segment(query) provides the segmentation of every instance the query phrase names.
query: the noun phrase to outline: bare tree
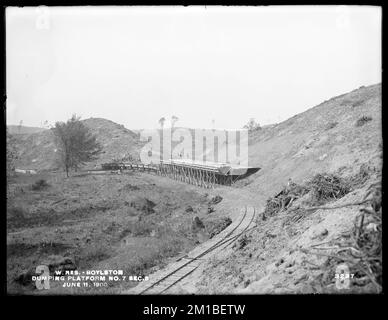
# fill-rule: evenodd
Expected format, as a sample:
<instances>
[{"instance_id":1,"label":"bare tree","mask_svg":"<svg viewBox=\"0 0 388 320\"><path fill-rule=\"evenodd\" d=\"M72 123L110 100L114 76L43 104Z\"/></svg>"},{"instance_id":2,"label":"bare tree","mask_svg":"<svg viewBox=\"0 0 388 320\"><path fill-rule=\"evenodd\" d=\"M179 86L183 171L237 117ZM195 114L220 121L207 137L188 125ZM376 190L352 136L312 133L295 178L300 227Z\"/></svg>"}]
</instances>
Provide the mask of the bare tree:
<instances>
[{"instance_id":1,"label":"bare tree","mask_svg":"<svg viewBox=\"0 0 388 320\"><path fill-rule=\"evenodd\" d=\"M43 126L42 127L46 129L50 129L51 127L51 126L48 121L49 120L45 120L43 123Z\"/></svg>"},{"instance_id":2,"label":"bare tree","mask_svg":"<svg viewBox=\"0 0 388 320\"><path fill-rule=\"evenodd\" d=\"M159 121L158 121L162 129L164 128L164 124L166 120L163 116L160 120L159 118Z\"/></svg>"},{"instance_id":3,"label":"bare tree","mask_svg":"<svg viewBox=\"0 0 388 320\"><path fill-rule=\"evenodd\" d=\"M165 117L163 117L158 120L160 121L158 121L161 127L160 142L161 149L160 150L160 159L162 162L163 158L163 133L164 125L166 120Z\"/></svg>"},{"instance_id":4,"label":"bare tree","mask_svg":"<svg viewBox=\"0 0 388 320\"><path fill-rule=\"evenodd\" d=\"M171 137L170 135L171 141L170 140L171 145L170 156L171 160L173 159L173 155L172 140L172 134L175 123L180 119L174 115L171 118Z\"/></svg>"},{"instance_id":5,"label":"bare tree","mask_svg":"<svg viewBox=\"0 0 388 320\"><path fill-rule=\"evenodd\" d=\"M179 118L174 115L171 117L171 127L173 128L175 124L179 119Z\"/></svg>"},{"instance_id":6,"label":"bare tree","mask_svg":"<svg viewBox=\"0 0 388 320\"><path fill-rule=\"evenodd\" d=\"M64 167L68 178L70 169L78 169L80 165L82 165L89 161L96 160L102 149L95 136L91 134L88 128L81 122L79 117L73 115L66 123L62 122L56 122L55 127L52 128L57 146L60 164Z\"/></svg>"}]
</instances>

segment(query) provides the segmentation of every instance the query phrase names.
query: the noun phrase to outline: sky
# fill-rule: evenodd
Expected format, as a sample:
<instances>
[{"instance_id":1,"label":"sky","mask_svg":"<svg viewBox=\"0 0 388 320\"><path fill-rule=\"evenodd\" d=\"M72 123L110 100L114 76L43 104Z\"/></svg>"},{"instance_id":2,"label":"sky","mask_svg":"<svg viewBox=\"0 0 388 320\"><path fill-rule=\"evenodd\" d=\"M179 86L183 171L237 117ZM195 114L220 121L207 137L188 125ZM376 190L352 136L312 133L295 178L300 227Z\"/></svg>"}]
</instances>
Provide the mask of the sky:
<instances>
[{"instance_id":1,"label":"sky","mask_svg":"<svg viewBox=\"0 0 388 320\"><path fill-rule=\"evenodd\" d=\"M83 118L98 117L109 119L131 129L153 128L158 126L158 121L162 116L169 120L173 115L179 118L176 127L239 129L252 117L262 125L283 121L332 97L365 86L381 82L381 8L369 6L267 6L248 7L195 6L191 7L12 7L6 8L6 42L7 124L22 124L28 126L41 126L67 120L75 113Z\"/></svg>"}]
</instances>

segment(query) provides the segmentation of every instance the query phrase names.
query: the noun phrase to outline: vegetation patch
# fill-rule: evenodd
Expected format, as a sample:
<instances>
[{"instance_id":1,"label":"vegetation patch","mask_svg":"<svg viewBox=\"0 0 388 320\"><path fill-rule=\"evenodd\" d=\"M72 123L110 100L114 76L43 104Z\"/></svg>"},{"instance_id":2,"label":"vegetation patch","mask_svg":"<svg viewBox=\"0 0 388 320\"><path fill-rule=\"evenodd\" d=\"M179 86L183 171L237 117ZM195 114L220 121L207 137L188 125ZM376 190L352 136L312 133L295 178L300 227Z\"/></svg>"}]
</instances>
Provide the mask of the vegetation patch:
<instances>
[{"instance_id":1,"label":"vegetation patch","mask_svg":"<svg viewBox=\"0 0 388 320\"><path fill-rule=\"evenodd\" d=\"M47 188L50 186L46 180L44 179L40 179L31 185L31 189L35 191L39 191Z\"/></svg>"},{"instance_id":2,"label":"vegetation patch","mask_svg":"<svg viewBox=\"0 0 388 320\"><path fill-rule=\"evenodd\" d=\"M233 248L237 248L235 249L240 250L244 248L247 244L251 242L251 238L244 234L243 236L239 238L237 242L233 245Z\"/></svg>"},{"instance_id":3,"label":"vegetation patch","mask_svg":"<svg viewBox=\"0 0 388 320\"><path fill-rule=\"evenodd\" d=\"M335 128L338 124L338 122L331 122L327 124L326 129L327 130L329 130Z\"/></svg>"},{"instance_id":4,"label":"vegetation patch","mask_svg":"<svg viewBox=\"0 0 388 320\"><path fill-rule=\"evenodd\" d=\"M126 184L125 186L118 190L121 191L136 191L141 189L138 186L129 184Z\"/></svg>"},{"instance_id":5,"label":"vegetation patch","mask_svg":"<svg viewBox=\"0 0 388 320\"><path fill-rule=\"evenodd\" d=\"M248 130L250 132L258 131L262 129L260 125L254 118L250 118L248 122L243 128Z\"/></svg>"},{"instance_id":6,"label":"vegetation patch","mask_svg":"<svg viewBox=\"0 0 388 320\"><path fill-rule=\"evenodd\" d=\"M135 209L141 212L146 215L151 214L155 212L154 208L156 205L154 202L146 198L141 197L137 197L136 199L131 202L130 206Z\"/></svg>"},{"instance_id":7,"label":"vegetation patch","mask_svg":"<svg viewBox=\"0 0 388 320\"><path fill-rule=\"evenodd\" d=\"M212 238L226 228L232 223L232 220L228 217L223 217L221 218L220 218L212 220L206 222L206 227L207 231L209 234L210 238Z\"/></svg>"},{"instance_id":8,"label":"vegetation patch","mask_svg":"<svg viewBox=\"0 0 388 320\"><path fill-rule=\"evenodd\" d=\"M368 116L362 116L361 118L357 120L356 125L358 127L365 125L366 123L372 121L372 117Z\"/></svg>"},{"instance_id":9,"label":"vegetation patch","mask_svg":"<svg viewBox=\"0 0 388 320\"><path fill-rule=\"evenodd\" d=\"M221 196L217 195L211 199L208 204L211 205L215 205L221 202L223 198Z\"/></svg>"},{"instance_id":10,"label":"vegetation patch","mask_svg":"<svg viewBox=\"0 0 388 320\"><path fill-rule=\"evenodd\" d=\"M17 221L20 220L24 220L28 213L24 208L20 207L9 207L7 211L7 221L9 219Z\"/></svg>"}]
</instances>

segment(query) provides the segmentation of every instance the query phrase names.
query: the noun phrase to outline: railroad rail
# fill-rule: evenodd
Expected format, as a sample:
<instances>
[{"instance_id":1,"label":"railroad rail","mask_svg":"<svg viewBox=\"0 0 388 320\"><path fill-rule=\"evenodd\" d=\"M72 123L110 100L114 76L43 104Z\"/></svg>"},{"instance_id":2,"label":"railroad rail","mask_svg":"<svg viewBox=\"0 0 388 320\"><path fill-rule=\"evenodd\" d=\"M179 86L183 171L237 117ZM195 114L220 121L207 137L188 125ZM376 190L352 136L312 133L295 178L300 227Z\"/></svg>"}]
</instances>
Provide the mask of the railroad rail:
<instances>
[{"instance_id":1,"label":"railroad rail","mask_svg":"<svg viewBox=\"0 0 388 320\"><path fill-rule=\"evenodd\" d=\"M196 270L200 264L211 256L230 246L235 241L247 231L251 229L255 222L256 213L254 207L245 207L244 210L239 219L235 221L220 233L208 241L197 247L185 256L181 257L165 269L155 273L149 281L143 282L126 292L126 294L161 294L165 292Z\"/></svg>"}]
</instances>

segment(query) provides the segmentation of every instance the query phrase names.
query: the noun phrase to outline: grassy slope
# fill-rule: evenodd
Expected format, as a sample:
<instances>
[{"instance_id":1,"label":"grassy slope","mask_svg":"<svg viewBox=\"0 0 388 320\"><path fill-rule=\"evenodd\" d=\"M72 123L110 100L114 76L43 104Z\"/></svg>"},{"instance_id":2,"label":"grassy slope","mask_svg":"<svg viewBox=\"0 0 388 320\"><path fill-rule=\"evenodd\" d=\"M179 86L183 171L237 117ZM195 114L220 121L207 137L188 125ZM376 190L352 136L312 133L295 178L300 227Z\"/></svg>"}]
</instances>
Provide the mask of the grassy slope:
<instances>
[{"instance_id":1,"label":"grassy slope","mask_svg":"<svg viewBox=\"0 0 388 320\"><path fill-rule=\"evenodd\" d=\"M224 219L217 219L216 213L209 215L207 211L209 198L201 189L154 175L137 173L117 175L96 175L76 176L66 179L62 173L41 173L36 176L16 175L10 180L10 194L7 204L7 280L9 292L46 294L64 292L61 288L54 284L49 292L36 292L30 287L22 287L14 282L15 277L40 264L54 255L66 256L73 258L79 270L94 269L123 269L126 275L148 274L150 268L159 266L171 257L193 248L197 242L206 240L208 235L191 229L192 216L199 216L207 228L208 233ZM147 215L132 207L132 202L141 201L145 197L156 204L154 212ZM49 186L40 190L32 190L31 185L39 179L45 179ZM129 287L135 283L120 283L109 288L108 292L116 292ZM101 292L92 288L85 291L90 293ZM184 211L189 205L193 207L193 212ZM84 293L78 289L77 293Z\"/></svg>"}]
</instances>

